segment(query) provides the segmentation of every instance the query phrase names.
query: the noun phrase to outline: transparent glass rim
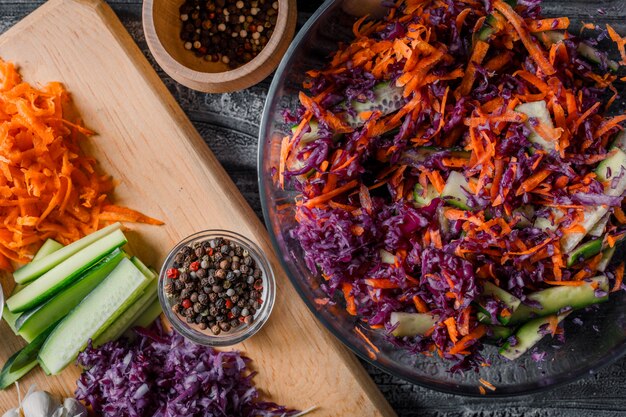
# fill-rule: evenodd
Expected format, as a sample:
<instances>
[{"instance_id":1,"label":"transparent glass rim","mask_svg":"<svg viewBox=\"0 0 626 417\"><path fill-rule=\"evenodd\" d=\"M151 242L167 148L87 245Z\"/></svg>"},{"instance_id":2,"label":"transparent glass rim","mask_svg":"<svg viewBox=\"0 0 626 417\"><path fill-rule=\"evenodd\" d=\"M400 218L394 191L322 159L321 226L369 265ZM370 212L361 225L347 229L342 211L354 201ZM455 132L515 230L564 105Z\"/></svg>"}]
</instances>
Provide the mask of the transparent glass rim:
<instances>
[{"instance_id":1,"label":"transparent glass rim","mask_svg":"<svg viewBox=\"0 0 626 417\"><path fill-rule=\"evenodd\" d=\"M272 123L272 108L284 74L288 71L290 58L306 39L311 28L315 26L321 18L343 0L326 0L307 21L295 36L289 48L283 57L273 77L264 107L259 130L257 161L257 171L260 200L264 219L272 244L278 256L280 264L302 300L312 313L329 331L337 339L365 362L389 374L419 386L450 394L471 397L494 399L516 397L541 392L578 381L586 376L594 374L607 367L626 355L626 342L612 349L607 355L586 367L554 376L543 384L537 384L527 383L516 386L515 390L509 390L505 392L501 390L491 391L485 396L479 393L454 389L454 386L432 381L417 379L406 370L398 366L390 366L383 364L372 358L358 346L354 344L340 331L335 328L326 317L318 313L317 308L307 296L309 289L303 286L299 280L294 276L289 264L284 258L282 249L272 226L272 221L270 217L269 202L264 185L263 163L265 156L265 148L264 144L267 139L266 134Z\"/></svg>"},{"instance_id":2,"label":"transparent glass rim","mask_svg":"<svg viewBox=\"0 0 626 417\"><path fill-rule=\"evenodd\" d=\"M211 229L198 232L187 237L179 242L168 254L159 274L158 296L165 315L176 331L195 343L206 346L223 347L234 345L240 343L256 334L264 325L269 318L274 306L276 295L276 286L274 274L271 265L262 251L257 244L240 234L232 231L216 229ZM262 271L264 284L263 295L263 302L260 309L256 312L254 322L250 325L243 324L236 330L217 335L213 335L193 329L186 324L177 314L172 311L169 297L165 294L164 287L167 280L166 273L173 263L175 256L182 247L198 242L220 237L227 239L242 246L248 251Z\"/></svg>"}]
</instances>

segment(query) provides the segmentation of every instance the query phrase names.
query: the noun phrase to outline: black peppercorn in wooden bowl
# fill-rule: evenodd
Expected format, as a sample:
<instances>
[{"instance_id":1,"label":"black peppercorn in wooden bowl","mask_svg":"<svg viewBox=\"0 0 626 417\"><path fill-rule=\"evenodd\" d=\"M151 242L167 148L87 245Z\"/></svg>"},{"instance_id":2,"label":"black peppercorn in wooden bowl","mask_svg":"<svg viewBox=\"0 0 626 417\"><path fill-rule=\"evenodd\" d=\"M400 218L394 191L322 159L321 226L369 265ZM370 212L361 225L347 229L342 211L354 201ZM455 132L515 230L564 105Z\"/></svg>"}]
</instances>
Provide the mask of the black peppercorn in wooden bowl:
<instances>
[{"instance_id":1,"label":"black peppercorn in wooden bowl","mask_svg":"<svg viewBox=\"0 0 626 417\"><path fill-rule=\"evenodd\" d=\"M296 0L145 0L143 4L143 27L147 43L156 61L168 75L178 82L192 89L213 93L228 92L243 89L260 82L276 68L293 38L297 19Z\"/></svg>"},{"instance_id":2,"label":"black peppercorn in wooden bowl","mask_svg":"<svg viewBox=\"0 0 626 417\"><path fill-rule=\"evenodd\" d=\"M209 230L189 236L174 247L167 257L161 269L158 288L159 299L166 316L174 328L184 336L196 343L211 346L230 346L241 342L258 332L268 319L272 310L275 299L276 286L271 266L257 245L239 234L222 230Z\"/></svg>"}]
</instances>

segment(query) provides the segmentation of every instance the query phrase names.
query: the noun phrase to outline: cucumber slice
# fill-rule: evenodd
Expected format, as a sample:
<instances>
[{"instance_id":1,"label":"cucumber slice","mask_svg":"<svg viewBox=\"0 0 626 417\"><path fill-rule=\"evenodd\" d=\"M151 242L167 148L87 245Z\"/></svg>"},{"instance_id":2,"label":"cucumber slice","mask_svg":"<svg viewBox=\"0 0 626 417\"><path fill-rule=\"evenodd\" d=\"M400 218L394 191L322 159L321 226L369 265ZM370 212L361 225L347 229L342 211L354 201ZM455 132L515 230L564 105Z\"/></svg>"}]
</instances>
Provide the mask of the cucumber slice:
<instances>
[{"instance_id":1,"label":"cucumber slice","mask_svg":"<svg viewBox=\"0 0 626 417\"><path fill-rule=\"evenodd\" d=\"M435 188L435 187L430 184L427 185L426 192L425 194L423 193L424 189L420 184L415 184L414 188L413 193L414 204L418 207L424 207L430 205L434 199L439 197L439 194Z\"/></svg>"},{"instance_id":2,"label":"cucumber slice","mask_svg":"<svg viewBox=\"0 0 626 417\"><path fill-rule=\"evenodd\" d=\"M394 336L398 337L422 335L431 328L438 322L438 316L432 315L428 313L417 313L395 312L391 312L390 323L392 326L397 325L392 332Z\"/></svg>"},{"instance_id":3,"label":"cucumber slice","mask_svg":"<svg viewBox=\"0 0 626 417\"><path fill-rule=\"evenodd\" d=\"M96 347L106 343L117 339L125 333L131 326L154 301L157 300L157 279L153 277L141 296L132 304L99 336L95 340L93 345Z\"/></svg>"},{"instance_id":4,"label":"cucumber slice","mask_svg":"<svg viewBox=\"0 0 626 417\"><path fill-rule=\"evenodd\" d=\"M623 131L618 132L614 139L612 146L621 149L622 151L626 151L626 130L621 130Z\"/></svg>"},{"instance_id":5,"label":"cucumber slice","mask_svg":"<svg viewBox=\"0 0 626 417\"><path fill-rule=\"evenodd\" d=\"M512 313L520 306L521 300L505 290L488 281L483 283L483 288L482 297L492 297L497 299L506 305L507 309ZM483 313L479 319L479 321L486 323L491 324L491 316L489 312L480 305L480 312ZM498 321L503 324L507 324L510 320L511 316L498 316Z\"/></svg>"},{"instance_id":6,"label":"cucumber slice","mask_svg":"<svg viewBox=\"0 0 626 417\"><path fill-rule=\"evenodd\" d=\"M469 185L464 175L456 171L451 171L441 195L448 204L464 210L469 210L467 193L469 192Z\"/></svg>"},{"instance_id":7,"label":"cucumber slice","mask_svg":"<svg viewBox=\"0 0 626 417\"><path fill-rule=\"evenodd\" d=\"M555 128L545 101L541 100L540 101L530 102L521 104L516 107L515 111L525 114L530 119L525 123L531 132L528 138L536 147L549 151L555 149L554 143L549 142L539 135L532 125L530 121L532 118L537 119L543 124L551 128Z\"/></svg>"},{"instance_id":8,"label":"cucumber slice","mask_svg":"<svg viewBox=\"0 0 626 417\"><path fill-rule=\"evenodd\" d=\"M67 315L75 307L95 288L104 280L107 276L127 255L119 249L116 249L101 260L95 265L83 273L83 274L76 283L67 288L45 303L33 309L23 313L17 321L16 326L19 335L23 337L27 342L30 342L53 323Z\"/></svg>"},{"instance_id":9,"label":"cucumber slice","mask_svg":"<svg viewBox=\"0 0 626 417\"><path fill-rule=\"evenodd\" d=\"M115 223L91 234L40 259L35 262L28 263L14 273L14 280L21 284L29 282L37 278L72 256L82 250L121 227L121 223Z\"/></svg>"},{"instance_id":10,"label":"cucumber slice","mask_svg":"<svg viewBox=\"0 0 626 417\"><path fill-rule=\"evenodd\" d=\"M556 286L529 294L527 298L532 301L539 303L543 308L530 307L526 304L521 304L513 314L508 324L516 324L526 321L534 315L542 317L548 315L553 314L566 307L577 309L604 302L608 300L608 294L602 297L596 297L595 292L596 287L608 293L609 287L608 277L604 276L599 276L586 281L583 285L577 286Z\"/></svg>"},{"instance_id":11,"label":"cucumber slice","mask_svg":"<svg viewBox=\"0 0 626 417\"><path fill-rule=\"evenodd\" d=\"M160 303L158 299L155 299L143 312L129 327L131 329L137 327L147 327L151 325L162 313L162 308Z\"/></svg>"},{"instance_id":12,"label":"cucumber slice","mask_svg":"<svg viewBox=\"0 0 626 417\"><path fill-rule=\"evenodd\" d=\"M554 221L549 218L541 217L537 217L534 223L534 227L544 231L554 231L559 227L558 221L563 215L561 211L555 209L551 211L554 217Z\"/></svg>"},{"instance_id":13,"label":"cucumber slice","mask_svg":"<svg viewBox=\"0 0 626 417\"><path fill-rule=\"evenodd\" d=\"M85 271L113 250L124 245L127 241L123 233L117 229L77 252L47 272L34 282L18 293L10 297L6 303L11 312L23 312L44 302L72 283ZM69 247L68 245L38 262L42 262Z\"/></svg>"},{"instance_id":14,"label":"cucumber slice","mask_svg":"<svg viewBox=\"0 0 626 417\"><path fill-rule=\"evenodd\" d=\"M379 254L383 263L392 265L396 263L396 259L395 255L383 249L379 249Z\"/></svg>"},{"instance_id":15,"label":"cucumber slice","mask_svg":"<svg viewBox=\"0 0 626 417\"><path fill-rule=\"evenodd\" d=\"M626 170L626 153L618 148L612 148L610 152L613 153L599 164L595 171L597 177L600 181L609 183L605 188L605 193L610 196L621 196L626 190L626 174L622 176L616 185L612 187L610 183L611 179L622 173L622 170ZM608 207L598 206L596 207L589 207L584 210L584 219L581 225L585 229L586 233L570 233L564 236L561 241L562 249L564 253L569 253L582 241L584 237L608 212Z\"/></svg>"},{"instance_id":16,"label":"cucumber slice","mask_svg":"<svg viewBox=\"0 0 626 417\"><path fill-rule=\"evenodd\" d=\"M10 372L19 372L20 368L26 367L32 362L37 360L38 353L46 340L58 324L60 320L51 325L43 332L39 335L25 347L21 350L10 368Z\"/></svg>"},{"instance_id":17,"label":"cucumber slice","mask_svg":"<svg viewBox=\"0 0 626 417\"><path fill-rule=\"evenodd\" d=\"M32 260L33 262L39 260L44 257L53 253L64 247L62 244L52 239L47 239L44 243L40 248Z\"/></svg>"},{"instance_id":18,"label":"cucumber slice","mask_svg":"<svg viewBox=\"0 0 626 417\"><path fill-rule=\"evenodd\" d=\"M610 213L608 213L603 217L590 229L588 234L593 237L599 238L600 237L604 235L604 231L610 217Z\"/></svg>"},{"instance_id":19,"label":"cucumber slice","mask_svg":"<svg viewBox=\"0 0 626 417\"><path fill-rule=\"evenodd\" d=\"M548 325L554 316L548 316L531 320L519 328L515 335L517 342L516 346L511 346L509 342L506 342L499 351L500 355L510 360L515 360L521 356L540 341L544 336L541 332L542 327ZM571 312L569 312L556 316L558 324L559 323Z\"/></svg>"},{"instance_id":20,"label":"cucumber slice","mask_svg":"<svg viewBox=\"0 0 626 417\"><path fill-rule=\"evenodd\" d=\"M84 349L90 339L95 339L106 330L109 325L116 320L123 311L139 297L149 283L144 275L128 258L121 260L117 266L101 284L95 289L63 320L46 341L39 354L39 362L47 374L57 374L76 358L79 352Z\"/></svg>"},{"instance_id":21,"label":"cucumber slice","mask_svg":"<svg viewBox=\"0 0 626 417\"><path fill-rule=\"evenodd\" d=\"M488 327L491 331L487 333L490 334L489 338L493 340L503 340L509 338L513 334L513 330L511 327L495 325L489 325Z\"/></svg>"},{"instance_id":22,"label":"cucumber slice","mask_svg":"<svg viewBox=\"0 0 626 417\"><path fill-rule=\"evenodd\" d=\"M22 366L19 370L12 372L10 370L12 367L14 362L22 351L18 351L9 358L0 372L0 390L4 390L12 385L18 380L25 375L31 370L36 367L37 363L38 363L36 359L32 361L26 365Z\"/></svg>"},{"instance_id":23,"label":"cucumber slice","mask_svg":"<svg viewBox=\"0 0 626 417\"><path fill-rule=\"evenodd\" d=\"M605 249L603 252L603 256L598 264L597 269L600 272L604 272L612 259L616 250L616 249L615 245L614 247Z\"/></svg>"},{"instance_id":24,"label":"cucumber slice","mask_svg":"<svg viewBox=\"0 0 626 417\"><path fill-rule=\"evenodd\" d=\"M576 249L571 252L567 259L567 267L570 267L575 264L579 262L590 258L596 255L602 251L602 239L595 239L579 245Z\"/></svg>"},{"instance_id":25,"label":"cucumber slice","mask_svg":"<svg viewBox=\"0 0 626 417\"><path fill-rule=\"evenodd\" d=\"M535 211L533 207L529 205L525 205L513 210L512 214L512 218L517 220L517 223L515 225L516 228L524 228L529 227L533 224L531 221L535 214Z\"/></svg>"},{"instance_id":26,"label":"cucumber slice","mask_svg":"<svg viewBox=\"0 0 626 417\"><path fill-rule=\"evenodd\" d=\"M6 306L2 310L2 317L7 323L10 328L13 332L13 333L17 335L16 323L20 316L20 313L12 313ZM15 294L25 287L17 283L12 292L11 295Z\"/></svg>"},{"instance_id":27,"label":"cucumber slice","mask_svg":"<svg viewBox=\"0 0 626 417\"><path fill-rule=\"evenodd\" d=\"M351 101L352 112L345 112L343 117L347 124L352 127L358 127L363 125L364 121L359 117L359 113L369 111L380 111L383 116L393 113L403 107L406 101L403 95L404 89L396 86L390 82L381 82L373 87L374 99L363 102L355 100Z\"/></svg>"},{"instance_id":28,"label":"cucumber slice","mask_svg":"<svg viewBox=\"0 0 626 417\"><path fill-rule=\"evenodd\" d=\"M622 170L626 170L626 153L617 147L615 147L610 150L611 155L599 163L595 171L599 181L605 182L610 181L621 174ZM620 196L626 189L626 174L621 176L621 177L617 184L613 187L609 183L605 188L605 193L612 196Z\"/></svg>"},{"instance_id":29,"label":"cucumber slice","mask_svg":"<svg viewBox=\"0 0 626 417\"><path fill-rule=\"evenodd\" d=\"M597 64L601 64L603 60L605 60L608 68L615 72L619 69L619 64L613 60L607 59L597 50L589 44L582 42L581 41L577 47L577 51L582 57L591 62ZM548 47L555 43L561 42L562 40L566 39L566 33L561 31L546 31L545 34L548 40Z\"/></svg>"}]
</instances>

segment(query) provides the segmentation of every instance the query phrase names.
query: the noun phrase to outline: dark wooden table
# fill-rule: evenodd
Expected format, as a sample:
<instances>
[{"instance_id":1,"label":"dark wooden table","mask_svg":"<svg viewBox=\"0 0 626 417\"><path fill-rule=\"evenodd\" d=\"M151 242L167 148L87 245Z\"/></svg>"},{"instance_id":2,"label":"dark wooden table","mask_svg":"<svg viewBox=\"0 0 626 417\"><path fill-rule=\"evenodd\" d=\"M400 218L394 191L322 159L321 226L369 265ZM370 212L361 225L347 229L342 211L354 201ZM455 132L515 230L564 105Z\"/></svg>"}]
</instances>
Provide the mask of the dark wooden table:
<instances>
[{"instance_id":1,"label":"dark wooden table","mask_svg":"<svg viewBox=\"0 0 626 417\"><path fill-rule=\"evenodd\" d=\"M410 384L386 374L366 364L366 368L399 416L449 416L470 417L519 416L548 417L626 416L626 357L612 366L575 383L539 394L508 399L469 398L444 394ZM141 0L109 0L111 5L212 150L224 166L256 213L262 218L257 185L256 165L258 125L271 78L247 90L228 94L203 94L188 89L171 80L155 63L146 45L141 24ZM566 15L574 20L610 23L623 34L626 33L626 0L545 0L544 11L549 15ZM6 30L44 1L38 0L0 0L0 33ZM321 2L317 0L299 0L299 27L303 24Z\"/></svg>"}]
</instances>

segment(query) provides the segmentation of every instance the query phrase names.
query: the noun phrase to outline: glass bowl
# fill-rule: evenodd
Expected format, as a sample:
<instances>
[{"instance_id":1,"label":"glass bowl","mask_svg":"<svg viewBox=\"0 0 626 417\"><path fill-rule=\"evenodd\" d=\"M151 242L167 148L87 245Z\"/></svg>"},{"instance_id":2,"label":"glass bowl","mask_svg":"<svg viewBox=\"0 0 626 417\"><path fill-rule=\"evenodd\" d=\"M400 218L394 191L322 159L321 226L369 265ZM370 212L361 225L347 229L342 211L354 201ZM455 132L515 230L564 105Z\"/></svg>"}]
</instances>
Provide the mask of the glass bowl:
<instances>
[{"instance_id":1,"label":"glass bowl","mask_svg":"<svg viewBox=\"0 0 626 417\"><path fill-rule=\"evenodd\" d=\"M313 314L343 343L364 360L389 373L415 384L450 393L466 395L480 395L481 378L495 385L496 391L486 390L487 396L509 396L526 394L573 381L595 372L620 358L626 351L626 294L622 292L612 294L610 301L592 312L578 311L569 316L565 324L567 340L561 348L554 348L546 337L538 347L547 354L542 362L536 363L527 353L513 363L498 356L496 346L486 346L483 353L491 362L491 366L482 368L477 372L469 371L463 374L448 373L451 363L419 354L415 355L399 349L386 342L380 333L360 328L381 351L374 354L362 339L355 334L354 327L358 323L340 305L328 307L316 304L314 299L327 297L319 287L320 278L309 271L305 264L300 244L289 236L289 232L295 225L293 210L284 207L293 203L296 192L292 190L282 190L274 184L273 176L279 160L281 139L290 128L283 121L281 109L295 109L305 70L324 68L330 54L336 50L338 42L352 40L352 25L357 18L343 11L355 0L329 0L312 16L296 37L275 74L266 102L259 135L258 173L261 199L265 220L280 260L292 283ZM584 323L581 327L573 323L572 317L580 317ZM615 258L624 259L624 254L618 254Z\"/></svg>"},{"instance_id":2,"label":"glass bowl","mask_svg":"<svg viewBox=\"0 0 626 417\"><path fill-rule=\"evenodd\" d=\"M257 333L267 321L274 306L276 290L275 278L270 264L261 250L255 243L243 236L234 232L223 230L206 230L192 235L179 242L169 253L162 267L159 275L158 294L161 305L165 315L174 328L181 334L195 343L208 346L220 347L229 346L242 342ZM263 302L254 315L254 320L250 325L243 323L238 327L227 332L222 332L217 335L211 334L209 330L201 331L196 325L190 325L176 313L172 309L174 299L165 294L164 286L172 281L167 277L166 271L173 266L175 254L184 247L216 238L225 238L247 250L262 272L263 286L261 297Z\"/></svg>"}]
</instances>

